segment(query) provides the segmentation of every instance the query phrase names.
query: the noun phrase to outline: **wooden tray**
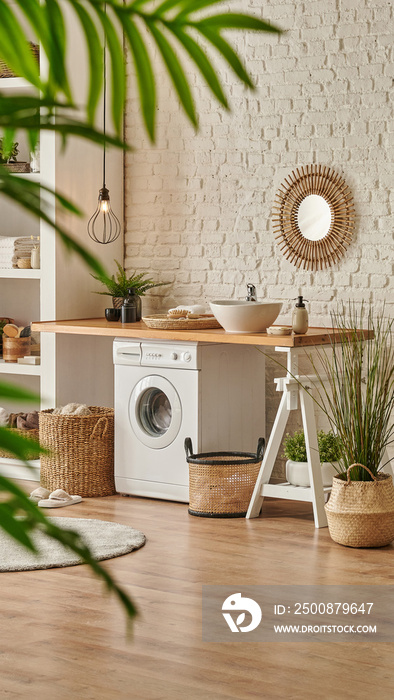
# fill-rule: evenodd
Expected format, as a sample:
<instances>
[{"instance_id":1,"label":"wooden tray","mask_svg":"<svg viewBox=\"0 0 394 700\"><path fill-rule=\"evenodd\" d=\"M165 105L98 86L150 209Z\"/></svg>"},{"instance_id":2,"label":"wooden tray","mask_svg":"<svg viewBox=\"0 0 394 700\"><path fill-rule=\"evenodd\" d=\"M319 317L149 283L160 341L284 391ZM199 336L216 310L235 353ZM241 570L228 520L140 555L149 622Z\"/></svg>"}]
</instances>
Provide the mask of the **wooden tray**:
<instances>
[{"instance_id":1,"label":"wooden tray","mask_svg":"<svg viewBox=\"0 0 394 700\"><path fill-rule=\"evenodd\" d=\"M165 314L156 314L142 317L142 320L148 328L167 330L187 330L210 329L222 328L222 327L213 315L202 315L197 319L171 319Z\"/></svg>"}]
</instances>

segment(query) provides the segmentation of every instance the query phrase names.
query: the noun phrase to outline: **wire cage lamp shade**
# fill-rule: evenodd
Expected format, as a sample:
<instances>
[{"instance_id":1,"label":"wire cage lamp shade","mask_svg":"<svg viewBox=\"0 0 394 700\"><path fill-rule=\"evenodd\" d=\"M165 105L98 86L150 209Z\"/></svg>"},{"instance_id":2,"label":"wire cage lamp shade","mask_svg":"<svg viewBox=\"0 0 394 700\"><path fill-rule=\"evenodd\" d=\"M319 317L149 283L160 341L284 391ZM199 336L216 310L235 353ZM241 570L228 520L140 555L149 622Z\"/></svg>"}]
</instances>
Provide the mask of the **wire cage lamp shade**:
<instances>
[{"instance_id":1,"label":"wire cage lamp shade","mask_svg":"<svg viewBox=\"0 0 394 700\"><path fill-rule=\"evenodd\" d=\"M93 241L100 244L108 244L113 242L119 238L121 231L121 224L118 218L112 210L111 205L109 190L106 186L106 41L104 41L103 58L103 69L104 73L103 90L103 133L104 137L103 152L103 173L102 186L99 191L98 198L98 203L95 211L88 222L87 228L88 234Z\"/></svg>"},{"instance_id":2,"label":"wire cage lamp shade","mask_svg":"<svg viewBox=\"0 0 394 700\"><path fill-rule=\"evenodd\" d=\"M99 191L97 208L89 220L87 230L91 239L100 244L106 244L116 241L121 232L121 225L119 220L111 208L111 204L110 200L109 191L103 181L103 186Z\"/></svg>"}]
</instances>

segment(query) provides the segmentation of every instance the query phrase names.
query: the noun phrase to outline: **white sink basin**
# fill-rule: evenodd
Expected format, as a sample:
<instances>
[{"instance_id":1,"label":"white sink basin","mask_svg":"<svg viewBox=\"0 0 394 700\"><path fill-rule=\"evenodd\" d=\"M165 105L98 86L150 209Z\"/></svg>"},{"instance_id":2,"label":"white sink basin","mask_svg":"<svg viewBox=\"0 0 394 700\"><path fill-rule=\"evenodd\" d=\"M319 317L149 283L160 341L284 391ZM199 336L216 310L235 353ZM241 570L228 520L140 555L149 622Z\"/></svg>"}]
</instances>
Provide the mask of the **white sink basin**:
<instances>
[{"instance_id":1,"label":"white sink basin","mask_svg":"<svg viewBox=\"0 0 394 700\"><path fill-rule=\"evenodd\" d=\"M250 333L263 332L277 319L282 307L282 303L276 302L253 302L230 300L214 300L210 305L212 312L217 320L228 333Z\"/></svg>"}]
</instances>

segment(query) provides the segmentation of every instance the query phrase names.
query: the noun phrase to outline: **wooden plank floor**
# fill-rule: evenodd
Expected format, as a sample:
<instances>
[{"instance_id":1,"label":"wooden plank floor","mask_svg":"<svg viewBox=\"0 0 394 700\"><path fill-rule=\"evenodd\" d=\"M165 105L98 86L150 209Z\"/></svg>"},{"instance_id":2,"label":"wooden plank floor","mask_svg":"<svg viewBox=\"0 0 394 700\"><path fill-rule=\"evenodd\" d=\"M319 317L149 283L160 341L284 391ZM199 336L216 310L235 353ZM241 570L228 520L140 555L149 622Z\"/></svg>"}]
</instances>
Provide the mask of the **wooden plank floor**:
<instances>
[{"instance_id":1,"label":"wooden plank floor","mask_svg":"<svg viewBox=\"0 0 394 700\"><path fill-rule=\"evenodd\" d=\"M117 496L85 500L82 504L56 511L57 517L88 517L125 523L143 531L148 539L144 549L104 563L137 603L140 612L131 641L126 640L124 616L116 600L103 594L102 585L82 566L42 571L2 573L0 591L0 697L21 700L238 700L290 698L296 700L362 700L379 695L380 700L394 698L393 644L339 643L206 644L201 641L201 584L394 584L393 546L378 550L353 550L333 544L326 529L315 530L310 504L266 499L263 516L257 519L214 520L190 517L184 504ZM24 483L26 490L34 488L33 483Z\"/></svg>"}]
</instances>

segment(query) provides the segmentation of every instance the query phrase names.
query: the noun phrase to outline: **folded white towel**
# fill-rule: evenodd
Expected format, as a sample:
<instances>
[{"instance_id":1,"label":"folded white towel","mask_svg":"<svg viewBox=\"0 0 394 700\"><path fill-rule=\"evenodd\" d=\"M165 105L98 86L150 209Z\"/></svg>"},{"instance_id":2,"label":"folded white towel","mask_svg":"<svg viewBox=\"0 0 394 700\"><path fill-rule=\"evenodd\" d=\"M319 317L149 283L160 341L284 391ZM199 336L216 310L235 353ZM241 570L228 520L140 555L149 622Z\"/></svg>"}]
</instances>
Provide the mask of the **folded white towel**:
<instances>
[{"instance_id":1,"label":"folded white towel","mask_svg":"<svg viewBox=\"0 0 394 700\"><path fill-rule=\"evenodd\" d=\"M202 314L207 313L206 309L207 308L202 305L197 304L195 305L180 305L169 310L169 312L171 311L178 310L182 310L189 311L194 314Z\"/></svg>"},{"instance_id":2,"label":"folded white towel","mask_svg":"<svg viewBox=\"0 0 394 700\"><path fill-rule=\"evenodd\" d=\"M11 247L15 245L16 244L28 242L34 243L30 237L12 236L0 236L0 247Z\"/></svg>"},{"instance_id":3,"label":"folded white towel","mask_svg":"<svg viewBox=\"0 0 394 700\"><path fill-rule=\"evenodd\" d=\"M13 249L15 244L15 238L4 237L0 237L0 249L2 250L6 250Z\"/></svg>"},{"instance_id":4,"label":"folded white towel","mask_svg":"<svg viewBox=\"0 0 394 700\"><path fill-rule=\"evenodd\" d=\"M6 250L14 248L24 247L29 246L27 247L32 247L37 244L29 237L8 237L0 236L0 250Z\"/></svg>"}]
</instances>

